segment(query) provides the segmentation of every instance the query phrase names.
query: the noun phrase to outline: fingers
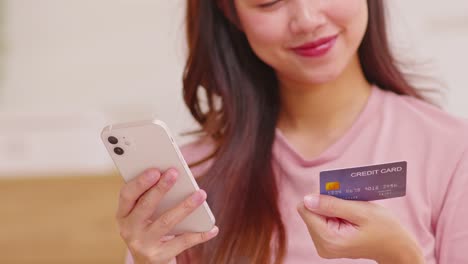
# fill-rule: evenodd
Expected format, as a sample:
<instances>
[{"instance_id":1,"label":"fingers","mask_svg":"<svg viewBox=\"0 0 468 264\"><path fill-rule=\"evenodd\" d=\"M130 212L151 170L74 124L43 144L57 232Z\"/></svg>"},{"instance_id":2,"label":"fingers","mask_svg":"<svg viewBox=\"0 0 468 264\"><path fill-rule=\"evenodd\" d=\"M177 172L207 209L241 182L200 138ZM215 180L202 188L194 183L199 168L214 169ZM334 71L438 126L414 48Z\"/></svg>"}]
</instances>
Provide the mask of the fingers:
<instances>
[{"instance_id":1,"label":"fingers","mask_svg":"<svg viewBox=\"0 0 468 264\"><path fill-rule=\"evenodd\" d=\"M308 211L303 202L301 202L297 208L300 215L303 220L306 224L310 235L313 241L318 254L323 258L329 259L333 258L336 247L333 246L337 236L330 235L330 230L327 226L327 217Z\"/></svg>"},{"instance_id":2,"label":"fingers","mask_svg":"<svg viewBox=\"0 0 468 264\"><path fill-rule=\"evenodd\" d=\"M125 184L121 191L119 205L117 212L117 218L121 236L132 253L133 257L142 263L166 263L185 250L196 245L207 241L216 236L218 232L218 228L202 233L188 233L177 236L167 236L168 233L179 223L201 205L205 202L207 195L205 191L199 190L194 193L177 206L169 210L153 222L151 221L156 209L163 198L176 182L178 176L176 170L172 169L166 171L163 175L156 169L146 171L135 179Z\"/></svg>"},{"instance_id":3,"label":"fingers","mask_svg":"<svg viewBox=\"0 0 468 264\"><path fill-rule=\"evenodd\" d=\"M315 213L323 216L340 218L345 220L356 225L360 225L366 222L370 212L374 206L372 203L359 201L351 201L345 200L330 196L324 195L314 195L309 195L304 198L304 204L307 209Z\"/></svg>"},{"instance_id":4,"label":"fingers","mask_svg":"<svg viewBox=\"0 0 468 264\"><path fill-rule=\"evenodd\" d=\"M119 219L123 218L129 215L140 196L153 186L159 179L161 174L158 169L148 169L143 174L128 182L121 188L119 199L119 203L118 208L116 214L116 218Z\"/></svg>"},{"instance_id":5,"label":"fingers","mask_svg":"<svg viewBox=\"0 0 468 264\"><path fill-rule=\"evenodd\" d=\"M155 221L150 225L151 234L157 237L161 237L165 235L174 228L173 227L189 215L205 201L207 196L206 192L203 190L198 190L176 207L166 212L162 215Z\"/></svg>"},{"instance_id":6,"label":"fingers","mask_svg":"<svg viewBox=\"0 0 468 264\"><path fill-rule=\"evenodd\" d=\"M306 224L307 222L307 226L312 237L317 237L323 232L327 230L326 222L326 218L323 216L314 213L310 213L302 201L297 207L297 209L301 217Z\"/></svg>"},{"instance_id":7,"label":"fingers","mask_svg":"<svg viewBox=\"0 0 468 264\"><path fill-rule=\"evenodd\" d=\"M194 246L205 242L217 236L219 229L215 226L213 229L207 232L199 233L186 233L173 238L161 244L157 248L153 247L139 247L135 249L140 255L145 256L142 258L149 261L143 263L167 263L168 260L173 259L178 255L184 251Z\"/></svg>"},{"instance_id":8,"label":"fingers","mask_svg":"<svg viewBox=\"0 0 468 264\"><path fill-rule=\"evenodd\" d=\"M170 241L166 243L167 247L167 253L171 256L176 256L188 249L199 244L206 242L217 236L219 232L217 225L213 229L207 232L199 233L187 233L176 237Z\"/></svg>"},{"instance_id":9,"label":"fingers","mask_svg":"<svg viewBox=\"0 0 468 264\"><path fill-rule=\"evenodd\" d=\"M167 236L163 236L160 240L160 242L167 242L175 238L175 235L169 235Z\"/></svg>"},{"instance_id":10,"label":"fingers","mask_svg":"<svg viewBox=\"0 0 468 264\"><path fill-rule=\"evenodd\" d=\"M155 185L141 196L138 200L135 206L131 215L132 220L139 222L145 221L150 219L157 207L159 203L167 192L171 189L177 180L178 174L175 169L168 169L161 177L157 184Z\"/></svg>"}]
</instances>

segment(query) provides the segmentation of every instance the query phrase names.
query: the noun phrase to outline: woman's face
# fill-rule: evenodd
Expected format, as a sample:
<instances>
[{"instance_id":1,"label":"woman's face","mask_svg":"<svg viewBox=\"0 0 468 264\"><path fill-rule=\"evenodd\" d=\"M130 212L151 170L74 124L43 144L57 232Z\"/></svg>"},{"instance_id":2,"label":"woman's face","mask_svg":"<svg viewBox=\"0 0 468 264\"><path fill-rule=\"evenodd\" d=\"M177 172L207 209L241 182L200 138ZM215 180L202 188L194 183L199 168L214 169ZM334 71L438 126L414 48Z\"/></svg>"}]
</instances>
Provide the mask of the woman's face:
<instances>
[{"instance_id":1,"label":"woman's face","mask_svg":"<svg viewBox=\"0 0 468 264\"><path fill-rule=\"evenodd\" d=\"M272 67L276 72L281 82L286 80L310 84L319 84L333 81L350 65L359 66L357 58L357 51L365 33L368 19L367 0L234 0L236 9L239 19L241 29L245 34L252 48L259 58Z\"/></svg>"}]
</instances>

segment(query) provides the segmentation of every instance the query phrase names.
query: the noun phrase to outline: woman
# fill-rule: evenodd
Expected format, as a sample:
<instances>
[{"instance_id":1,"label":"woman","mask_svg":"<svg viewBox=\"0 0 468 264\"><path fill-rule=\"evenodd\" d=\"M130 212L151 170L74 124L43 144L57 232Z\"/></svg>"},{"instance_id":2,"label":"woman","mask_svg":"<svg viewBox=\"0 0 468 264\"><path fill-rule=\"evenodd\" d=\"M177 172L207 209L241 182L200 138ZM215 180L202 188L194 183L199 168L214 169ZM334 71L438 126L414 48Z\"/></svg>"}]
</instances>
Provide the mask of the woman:
<instances>
[{"instance_id":1,"label":"woman","mask_svg":"<svg viewBox=\"0 0 468 264\"><path fill-rule=\"evenodd\" d=\"M176 180L177 172L173 170L162 172L152 169L122 188L117 218L122 236L130 249L129 262L144 263L207 263L433 263L449 264L467 262L462 250L468 248L468 225L463 222L468 215L468 209L462 206L468 199L468 193L464 191L468 183L468 127L466 122L450 116L426 102L420 91L410 85L396 65L388 44L383 0L188 0L187 20L189 54L184 79L184 97L189 110L202 127L199 141L183 147L183 151L203 189L159 219L151 219L151 214L164 194ZM325 170L387 163L404 160L408 164L406 197L369 202L349 201L319 194L319 173ZM202 234L185 234L174 238L165 236L168 230L204 201L207 195L219 227Z\"/></svg>"}]
</instances>

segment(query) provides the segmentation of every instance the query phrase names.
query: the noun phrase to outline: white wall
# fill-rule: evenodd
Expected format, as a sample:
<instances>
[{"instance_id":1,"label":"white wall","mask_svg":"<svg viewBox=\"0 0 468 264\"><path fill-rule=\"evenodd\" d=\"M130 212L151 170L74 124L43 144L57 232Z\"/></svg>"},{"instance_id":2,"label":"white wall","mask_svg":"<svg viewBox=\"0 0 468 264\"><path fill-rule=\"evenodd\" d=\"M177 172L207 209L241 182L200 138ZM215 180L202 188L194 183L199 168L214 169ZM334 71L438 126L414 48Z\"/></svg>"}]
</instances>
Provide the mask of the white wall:
<instances>
[{"instance_id":1,"label":"white wall","mask_svg":"<svg viewBox=\"0 0 468 264\"><path fill-rule=\"evenodd\" d=\"M183 16L185 0L4 0L6 19L6 67L0 90L0 178L21 175L31 176L100 173L114 168L98 138L101 128L106 124L120 121L158 117L164 120L177 133L193 127L193 123L183 106L181 95L181 82L184 54Z\"/></svg>"},{"instance_id":2,"label":"white wall","mask_svg":"<svg viewBox=\"0 0 468 264\"><path fill-rule=\"evenodd\" d=\"M10 0L6 2L7 26L7 41L8 51L6 77L2 91L2 107L9 109L82 109L93 108L114 114L118 120L121 113L124 119L137 117L143 114L153 114L164 117L174 126L183 127L181 123L170 120L182 116L180 88L184 54L183 50L183 21L184 1L178 0L165 1L158 0Z\"/></svg>"},{"instance_id":3,"label":"white wall","mask_svg":"<svg viewBox=\"0 0 468 264\"><path fill-rule=\"evenodd\" d=\"M446 96L445 107L448 111L456 115L464 117L468 117L468 107L465 98L468 98L468 81L465 77L465 65L468 60L468 51L466 48L468 45L468 1L462 0L452 0L448 2L433 0L413 0L409 1L401 0L388 0L393 6L392 20L396 34L396 46L409 43L410 49L403 51L403 58L408 57L415 57L427 62L428 72L445 82L444 91Z\"/></svg>"},{"instance_id":4,"label":"white wall","mask_svg":"<svg viewBox=\"0 0 468 264\"><path fill-rule=\"evenodd\" d=\"M19 166L25 171L34 171L37 167L30 164L47 163L56 168L82 168L82 162L104 169L111 166L96 137L101 123L156 117L163 118L177 134L193 126L193 122L183 106L181 98L181 80L184 58L184 20L183 16L185 0L4 0L6 8L6 68L0 94L0 107L7 122L0 123L0 142L11 142L13 134L22 147L14 147L18 153L16 163L7 160L0 164L0 177L2 173L1 168L9 167L8 176ZM464 70L468 55L468 0L451 0L450 4L433 0L392 0L387 3L395 4L392 16L396 33L395 44L403 49L397 50L401 57L417 55L434 60L450 89L446 101L447 109L454 114L468 117L468 107L465 102L468 95L468 87ZM53 145L58 145L57 150L50 152L51 146L38 146L47 154L29 156L30 162L21 162L33 148L27 142L31 135L12 130L19 119L10 117L20 115L25 124L41 115L44 121L42 131L47 124L66 119L89 120L81 123L84 128L88 127L88 138L81 136L69 126L68 137L76 138L76 142L60 151L59 147L67 145L62 141L58 141L52 136L40 139ZM83 157L81 162L69 163L70 157L63 155L71 148L79 153L73 160ZM11 156L4 146L0 146L0 159ZM97 143L84 148L82 142L87 140ZM91 151L98 154L90 158L86 155L93 146L97 147ZM25 129L33 134L39 128L35 126ZM8 125L11 134L1 134ZM180 143L185 141L181 138L177 138ZM52 129L48 135L54 134Z\"/></svg>"}]
</instances>

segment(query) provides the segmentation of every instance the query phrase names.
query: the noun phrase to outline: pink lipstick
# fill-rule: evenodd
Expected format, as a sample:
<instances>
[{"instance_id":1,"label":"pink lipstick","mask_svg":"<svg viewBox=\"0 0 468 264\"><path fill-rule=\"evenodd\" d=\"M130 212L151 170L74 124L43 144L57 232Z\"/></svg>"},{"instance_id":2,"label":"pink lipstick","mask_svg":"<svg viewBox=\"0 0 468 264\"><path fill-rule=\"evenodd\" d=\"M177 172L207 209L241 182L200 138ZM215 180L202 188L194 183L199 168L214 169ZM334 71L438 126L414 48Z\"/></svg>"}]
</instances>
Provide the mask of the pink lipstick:
<instances>
[{"instance_id":1,"label":"pink lipstick","mask_svg":"<svg viewBox=\"0 0 468 264\"><path fill-rule=\"evenodd\" d=\"M308 57L319 57L323 56L329 52L332 48L336 42L338 35L334 35L334 36L327 37L319 39L316 41L307 43L303 45L292 48L292 50L296 53L301 56Z\"/></svg>"}]
</instances>

